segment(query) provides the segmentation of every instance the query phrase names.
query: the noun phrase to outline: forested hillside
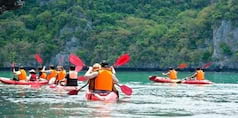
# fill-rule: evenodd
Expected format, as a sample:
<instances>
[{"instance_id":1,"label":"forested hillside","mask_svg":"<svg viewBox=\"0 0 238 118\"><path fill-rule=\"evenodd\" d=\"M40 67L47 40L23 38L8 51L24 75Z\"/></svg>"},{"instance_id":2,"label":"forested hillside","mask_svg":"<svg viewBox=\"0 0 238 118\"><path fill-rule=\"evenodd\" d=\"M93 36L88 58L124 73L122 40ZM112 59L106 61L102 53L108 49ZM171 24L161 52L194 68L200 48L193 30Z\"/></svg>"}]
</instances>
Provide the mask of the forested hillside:
<instances>
[{"instance_id":1,"label":"forested hillside","mask_svg":"<svg viewBox=\"0 0 238 118\"><path fill-rule=\"evenodd\" d=\"M224 63L218 63L218 56L214 56L215 47L219 49L222 56L228 59L233 58L232 62L238 62L238 49L233 47L229 44L236 44L236 42L222 42L214 46L214 31L220 27L223 21L229 21L232 25L232 30L238 27L238 0L26 0L23 8L13 11L4 12L0 17L0 66L8 66L12 61L29 66L35 63L33 55L40 52L46 64L52 63L56 64L62 56L66 63L68 53L75 53L89 65L99 61L105 59L112 63L120 55L128 52L131 56L131 62L126 66L131 67L162 68L170 66L175 66L181 63L187 63L192 67L196 67L208 62L215 62L217 66L225 66ZM230 38L234 39L238 34L232 34Z\"/></svg>"}]
</instances>

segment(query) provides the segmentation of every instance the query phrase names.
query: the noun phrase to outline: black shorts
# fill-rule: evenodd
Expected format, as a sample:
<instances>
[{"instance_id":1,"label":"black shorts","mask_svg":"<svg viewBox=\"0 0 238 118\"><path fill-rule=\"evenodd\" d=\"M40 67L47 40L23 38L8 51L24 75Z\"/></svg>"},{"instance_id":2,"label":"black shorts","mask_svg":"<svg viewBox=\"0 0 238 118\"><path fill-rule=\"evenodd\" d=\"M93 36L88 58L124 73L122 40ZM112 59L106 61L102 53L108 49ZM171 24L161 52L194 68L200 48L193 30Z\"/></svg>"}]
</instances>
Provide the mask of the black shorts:
<instances>
[{"instance_id":1,"label":"black shorts","mask_svg":"<svg viewBox=\"0 0 238 118\"><path fill-rule=\"evenodd\" d=\"M67 79L67 83L66 86L78 86L77 80L78 81L77 79Z\"/></svg>"}]
</instances>

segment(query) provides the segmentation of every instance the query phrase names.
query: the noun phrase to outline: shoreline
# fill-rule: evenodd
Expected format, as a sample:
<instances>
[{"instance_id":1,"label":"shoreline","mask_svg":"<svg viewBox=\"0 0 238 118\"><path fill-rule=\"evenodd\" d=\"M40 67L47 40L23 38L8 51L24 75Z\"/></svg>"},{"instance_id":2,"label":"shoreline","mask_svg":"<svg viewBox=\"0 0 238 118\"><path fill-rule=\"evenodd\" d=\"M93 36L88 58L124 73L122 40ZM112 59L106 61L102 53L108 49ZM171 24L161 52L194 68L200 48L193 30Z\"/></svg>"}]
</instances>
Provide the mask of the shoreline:
<instances>
[{"instance_id":1,"label":"shoreline","mask_svg":"<svg viewBox=\"0 0 238 118\"><path fill-rule=\"evenodd\" d=\"M168 71L168 69L166 68L140 68L124 67L118 67L120 68L116 68L115 67L116 71L122 71L135 72L146 71L144 72L148 71L146 72L153 71ZM204 71L209 72L238 72L238 69L224 68L220 69L222 68L207 68L209 69L204 69ZM177 71L186 72L194 72L195 70L195 68L186 68L184 69L176 69ZM11 71L11 67L2 67L1 69L0 67L0 71ZM31 69L35 67L25 67L26 70L30 70ZM83 68L82 71L85 71L89 68ZM67 71L67 67L65 67L66 69Z\"/></svg>"}]
</instances>

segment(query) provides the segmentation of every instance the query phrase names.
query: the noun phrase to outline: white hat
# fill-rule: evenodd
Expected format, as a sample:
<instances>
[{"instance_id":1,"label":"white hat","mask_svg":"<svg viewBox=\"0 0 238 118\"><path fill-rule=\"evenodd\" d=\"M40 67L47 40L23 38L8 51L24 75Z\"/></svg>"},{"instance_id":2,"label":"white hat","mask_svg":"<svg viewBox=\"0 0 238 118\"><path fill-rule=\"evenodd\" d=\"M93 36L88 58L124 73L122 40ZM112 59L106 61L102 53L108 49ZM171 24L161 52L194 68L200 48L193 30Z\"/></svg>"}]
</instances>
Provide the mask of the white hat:
<instances>
[{"instance_id":1,"label":"white hat","mask_svg":"<svg viewBox=\"0 0 238 118\"><path fill-rule=\"evenodd\" d=\"M35 71L36 70L32 69L28 72L33 73L35 73Z\"/></svg>"}]
</instances>

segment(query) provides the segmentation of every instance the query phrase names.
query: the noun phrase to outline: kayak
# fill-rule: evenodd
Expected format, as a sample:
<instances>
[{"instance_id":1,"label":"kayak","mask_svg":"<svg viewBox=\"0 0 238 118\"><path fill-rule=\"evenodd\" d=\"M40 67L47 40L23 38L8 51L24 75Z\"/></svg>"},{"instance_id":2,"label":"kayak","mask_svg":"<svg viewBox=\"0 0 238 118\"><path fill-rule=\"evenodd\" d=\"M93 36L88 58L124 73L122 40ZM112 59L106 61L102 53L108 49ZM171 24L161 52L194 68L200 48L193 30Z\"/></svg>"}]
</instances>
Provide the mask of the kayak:
<instances>
[{"instance_id":1,"label":"kayak","mask_svg":"<svg viewBox=\"0 0 238 118\"><path fill-rule=\"evenodd\" d=\"M184 80L180 82L183 84L212 84L212 82L208 80Z\"/></svg>"},{"instance_id":2,"label":"kayak","mask_svg":"<svg viewBox=\"0 0 238 118\"><path fill-rule=\"evenodd\" d=\"M105 93L95 93L88 91L85 96L87 100L96 101L102 101L113 102L118 100L118 97L116 93L115 92Z\"/></svg>"},{"instance_id":3,"label":"kayak","mask_svg":"<svg viewBox=\"0 0 238 118\"><path fill-rule=\"evenodd\" d=\"M21 85L37 85L35 84L40 85L44 85L48 84L48 81L26 81L26 82L11 80L10 78L0 77L0 81L5 84Z\"/></svg>"},{"instance_id":4,"label":"kayak","mask_svg":"<svg viewBox=\"0 0 238 118\"><path fill-rule=\"evenodd\" d=\"M155 76L149 76L149 80L160 83L176 83L180 81L182 80L172 80L168 78Z\"/></svg>"},{"instance_id":5,"label":"kayak","mask_svg":"<svg viewBox=\"0 0 238 118\"><path fill-rule=\"evenodd\" d=\"M51 88L57 90L63 90L68 91L77 90L77 86L64 86L52 84L53 85L48 86Z\"/></svg>"},{"instance_id":6,"label":"kayak","mask_svg":"<svg viewBox=\"0 0 238 118\"><path fill-rule=\"evenodd\" d=\"M186 80L173 80L163 77L153 76L149 76L149 80L154 81L152 82L165 83L175 83L190 84L212 84L212 82L208 80L194 80L190 79Z\"/></svg>"}]
</instances>

